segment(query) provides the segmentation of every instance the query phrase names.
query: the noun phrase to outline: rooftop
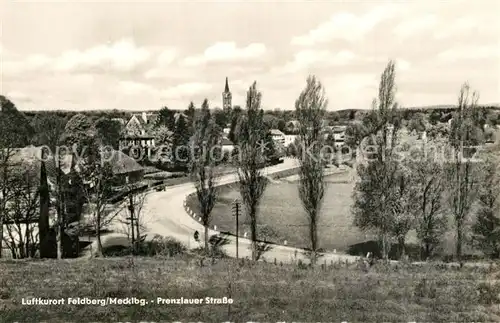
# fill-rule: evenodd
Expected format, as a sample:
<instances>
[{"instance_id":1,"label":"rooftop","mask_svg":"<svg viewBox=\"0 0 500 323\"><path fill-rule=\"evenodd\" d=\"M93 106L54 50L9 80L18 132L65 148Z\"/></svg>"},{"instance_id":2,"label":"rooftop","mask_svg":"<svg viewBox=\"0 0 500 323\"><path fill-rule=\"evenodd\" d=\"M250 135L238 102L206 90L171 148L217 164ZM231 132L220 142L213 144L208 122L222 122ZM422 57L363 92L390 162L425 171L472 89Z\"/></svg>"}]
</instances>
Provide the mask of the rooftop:
<instances>
[{"instance_id":1,"label":"rooftop","mask_svg":"<svg viewBox=\"0 0 500 323\"><path fill-rule=\"evenodd\" d=\"M270 131L271 135L275 135L284 136L284 133L277 129L271 129Z\"/></svg>"}]
</instances>

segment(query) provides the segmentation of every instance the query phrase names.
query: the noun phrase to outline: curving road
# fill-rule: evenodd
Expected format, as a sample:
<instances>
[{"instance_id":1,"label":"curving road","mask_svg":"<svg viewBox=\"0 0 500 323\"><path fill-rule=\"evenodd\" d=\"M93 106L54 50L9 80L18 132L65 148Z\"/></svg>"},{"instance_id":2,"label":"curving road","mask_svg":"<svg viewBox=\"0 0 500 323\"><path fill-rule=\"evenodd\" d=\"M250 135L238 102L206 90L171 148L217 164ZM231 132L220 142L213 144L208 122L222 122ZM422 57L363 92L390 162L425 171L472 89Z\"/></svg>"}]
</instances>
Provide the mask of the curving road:
<instances>
[{"instance_id":1,"label":"curving road","mask_svg":"<svg viewBox=\"0 0 500 323\"><path fill-rule=\"evenodd\" d=\"M164 191L157 192L153 191L147 195L142 211L142 215L147 227L148 238L157 235L172 237L182 242L190 249L199 247L203 244L194 240L194 232L198 230L203 241L204 227L188 215L183 207L186 196L196 191L192 183L188 183L169 187ZM291 262L298 259L307 262L308 260L302 249L279 245L272 245L270 250L265 252L262 256L266 261ZM295 159L285 158L283 163L264 169L266 175L297 167L298 163ZM318 263L328 263L342 261L354 262L358 257L340 254L323 254ZM110 234L102 237L103 246L120 245L126 244L126 240L122 234ZM251 257L250 240L243 238L239 238L239 248L238 252L240 258ZM222 248L231 257L236 257L236 246L235 237L228 236L229 243ZM219 180L219 186L239 181L236 173L222 176ZM213 230L209 230L209 236L220 233Z\"/></svg>"}]
</instances>

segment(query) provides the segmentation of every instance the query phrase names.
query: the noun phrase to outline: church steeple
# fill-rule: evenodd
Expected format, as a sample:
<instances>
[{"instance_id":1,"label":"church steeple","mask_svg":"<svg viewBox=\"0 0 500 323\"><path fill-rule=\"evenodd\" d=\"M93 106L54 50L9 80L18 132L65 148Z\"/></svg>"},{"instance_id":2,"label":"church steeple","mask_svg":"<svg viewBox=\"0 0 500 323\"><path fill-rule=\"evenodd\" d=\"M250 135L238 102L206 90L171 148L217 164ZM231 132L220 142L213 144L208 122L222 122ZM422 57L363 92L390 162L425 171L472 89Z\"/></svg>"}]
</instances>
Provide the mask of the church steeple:
<instances>
[{"instance_id":1,"label":"church steeple","mask_svg":"<svg viewBox=\"0 0 500 323\"><path fill-rule=\"evenodd\" d=\"M229 89L228 81L228 77L226 77L224 93L223 91L222 95L223 109L226 110L226 111L231 109L232 107L232 95Z\"/></svg>"}]
</instances>

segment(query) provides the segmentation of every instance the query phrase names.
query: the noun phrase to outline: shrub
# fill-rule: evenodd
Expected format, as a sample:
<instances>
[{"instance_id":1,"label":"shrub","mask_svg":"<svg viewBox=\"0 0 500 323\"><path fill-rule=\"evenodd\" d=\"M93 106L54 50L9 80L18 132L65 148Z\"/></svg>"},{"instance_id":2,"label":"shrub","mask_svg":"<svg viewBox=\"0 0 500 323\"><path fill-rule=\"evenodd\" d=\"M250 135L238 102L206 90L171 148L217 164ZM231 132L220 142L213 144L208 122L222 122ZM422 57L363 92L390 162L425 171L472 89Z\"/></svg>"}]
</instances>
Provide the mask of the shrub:
<instances>
[{"instance_id":1,"label":"shrub","mask_svg":"<svg viewBox=\"0 0 500 323\"><path fill-rule=\"evenodd\" d=\"M187 249L182 243L175 239L170 237L163 237L159 235L155 235L152 240L142 242L139 246L137 252L138 255L147 256L167 256L171 257L176 255L185 253Z\"/></svg>"},{"instance_id":2,"label":"shrub","mask_svg":"<svg viewBox=\"0 0 500 323\"><path fill-rule=\"evenodd\" d=\"M426 278L422 278L420 282L416 285L414 293L416 297L421 298L426 298L435 299L437 295L437 288L436 284L434 280L429 280Z\"/></svg>"},{"instance_id":3,"label":"shrub","mask_svg":"<svg viewBox=\"0 0 500 323\"><path fill-rule=\"evenodd\" d=\"M499 284L491 283L480 283L478 287L479 300L481 304L487 305L491 305L500 302L499 293L500 295L500 286Z\"/></svg>"}]
</instances>

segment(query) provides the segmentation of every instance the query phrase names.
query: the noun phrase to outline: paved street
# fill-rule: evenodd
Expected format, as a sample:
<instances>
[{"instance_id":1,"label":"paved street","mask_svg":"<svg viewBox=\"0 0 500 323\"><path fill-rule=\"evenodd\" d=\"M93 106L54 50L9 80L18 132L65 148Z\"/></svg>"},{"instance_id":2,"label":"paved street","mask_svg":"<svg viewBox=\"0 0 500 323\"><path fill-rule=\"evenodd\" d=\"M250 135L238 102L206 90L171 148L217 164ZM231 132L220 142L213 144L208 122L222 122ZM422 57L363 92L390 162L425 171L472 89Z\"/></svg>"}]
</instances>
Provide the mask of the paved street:
<instances>
[{"instance_id":1,"label":"paved street","mask_svg":"<svg viewBox=\"0 0 500 323\"><path fill-rule=\"evenodd\" d=\"M192 183L168 187L167 190L158 192L154 191L148 194L142 211L142 215L148 230L148 238L157 234L174 238L185 244L188 248L192 249L203 245L194 239L194 231L199 231L201 237L203 237L204 227L187 214L184 208L184 203L186 196L196 191ZM271 249L263 254L263 258L269 262L275 261L287 263L299 259L307 262L307 258L301 249L281 245L271 245ZM271 174L298 166L296 159L285 158L283 163L265 169L265 174ZM357 257L339 254L325 254L320 258L319 263L328 263L342 261L355 261ZM103 237L103 246L109 246L115 244L126 244L126 239L120 234L110 234ZM246 257L251 258L250 240L239 237L239 257L244 258ZM230 257L236 257L236 238L232 236L228 236L228 244L222 247ZM230 174L221 177L219 181L220 185L228 184L239 180L236 174ZM209 230L209 236L220 233L213 230Z\"/></svg>"}]
</instances>

